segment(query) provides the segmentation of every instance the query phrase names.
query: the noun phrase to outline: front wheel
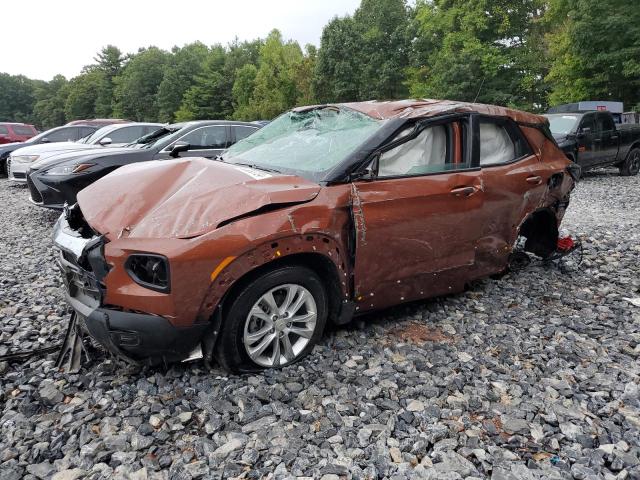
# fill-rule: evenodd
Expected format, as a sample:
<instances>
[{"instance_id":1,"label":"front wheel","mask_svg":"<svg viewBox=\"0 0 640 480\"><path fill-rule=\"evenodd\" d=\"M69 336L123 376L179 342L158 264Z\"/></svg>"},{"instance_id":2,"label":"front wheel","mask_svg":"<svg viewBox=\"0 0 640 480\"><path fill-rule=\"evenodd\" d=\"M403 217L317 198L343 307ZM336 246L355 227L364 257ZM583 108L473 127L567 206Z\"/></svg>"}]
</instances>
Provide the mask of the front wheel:
<instances>
[{"instance_id":1,"label":"front wheel","mask_svg":"<svg viewBox=\"0 0 640 480\"><path fill-rule=\"evenodd\" d=\"M637 175L640 171L640 149L635 148L630 151L625 160L619 167L621 177L622 176L632 176Z\"/></svg>"},{"instance_id":2,"label":"front wheel","mask_svg":"<svg viewBox=\"0 0 640 480\"><path fill-rule=\"evenodd\" d=\"M322 282L315 272L307 268L299 266L284 266L268 272L242 287L223 314L222 329L216 347L216 357L221 366L231 372L253 371L269 368L278 368L289 365L301 359L309 353L320 338L326 324L328 305L326 291Z\"/></svg>"}]
</instances>

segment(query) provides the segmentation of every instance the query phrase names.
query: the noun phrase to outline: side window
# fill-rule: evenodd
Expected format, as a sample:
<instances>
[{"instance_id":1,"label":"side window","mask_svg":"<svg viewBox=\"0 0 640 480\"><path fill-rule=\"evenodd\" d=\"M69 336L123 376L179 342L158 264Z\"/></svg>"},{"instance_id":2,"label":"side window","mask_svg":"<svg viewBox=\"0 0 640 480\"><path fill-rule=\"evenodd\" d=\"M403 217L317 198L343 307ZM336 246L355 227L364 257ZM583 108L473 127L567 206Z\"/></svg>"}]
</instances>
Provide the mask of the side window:
<instances>
[{"instance_id":1,"label":"side window","mask_svg":"<svg viewBox=\"0 0 640 480\"><path fill-rule=\"evenodd\" d=\"M479 123L480 143L480 166L485 166L498 165L508 163L527 155L531 155L532 151L516 125L496 119L481 118Z\"/></svg>"},{"instance_id":2,"label":"side window","mask_svg":"<svg viewBox=\"0 0 640 480\"><path fill-rule=\"evenodd\" d=\"M78 138L83 138L89 135L90 135L96 131L96 128L86 127L80 127L79 130Z\"/></svg>"},{"instance_id":3,"label":"side window","mask_svg":"<svg viewBox=\"0 0 640 480\"><path fill-rule=\"evenodd\" d=\"M106 137L110 138L113 144L130 143L136 140L144 135L143 126L131 126L114 130L106 135Z\"/></svg>"},{"instance_id":4,"label":"side window","mask_svg":"<svg viewBox=\"0 0 640 480\"><path fill-rule=\"evenodd\" d=\"M34 129L32 127L23 125L14 125L12 128L15 134L21 136L25 136L29 135L33 136L35 133Z\"/></svg>"},{"instance_id":5,"label":"side window","mask_svg":"<svg viewBox=\"0 0 640 480\"><path fill-rule=\"evenodd\" d=\"M609 132L615 130L615 126L613 120L609 115L603 114L597 114L597 130L600 132Z\"/></svg>"},{"instance_id":6,"label":"side window","mask_svg":"<svg viewBox=\"0 0 640 480\"><path fill-rule=\"evenodd\" d=\"M233 127L235 132L235 137L236 141L239 141L247 137L258 130L259 129L255 127L241 126L235 126L237 127Z\"/></svg>"},{"instance_id":7,"label":"side window","mask_svg":"<svg viewBox=\"0 0 640 480\"><path fill-rule=\"evenodd\" d=\"M456 163L454 152L454 130L453 125L438 125L425 128L415 137L381 154L378 165L378 177L407 176L442 172L466 167L466 164ZM408 129L399 133L394 140L398 140L412 133L413 129Z\"/></svg>"},{"instance_id":8,"label":"side window","mask_svg":"<svg viewBox=\"0 0 640 480\"><path fill-rule=\"evenodd\" d=\"M582 133L585 129L589 129L591 132L595 132L595 120L593 115L588 115L584 116L580 124L580 127L579 129Z\"/></svg>"},{"instance_id":9,"label":"side window","mask_svg":"<svg viewBox=\"0 0 640 480\"><path fill-rule=\"evenodd\" d=\"M73 141L78 139L78 127L71 127L69 128L65 128L57 130L46 135L46 137L50 142L54 142Z\"/></svg>"},{"instance_id":10,"label":"side window","mask_svg":"<svg viewBox=\"0 0 640 480\"><path fill-rule=\"evenodd\" d=\"M226 126L210 126L198 128L187 134L178 140L189 144L191 150L206 149L221 149L226 148L227 144L226 130Z\"/></svg>"},{"instance_id":11,"label":"side window","mask_svg":"<svg viewBox=\"0 0 640 480\"><path fill-rule=\"evenodd\" d=\"M8 131L7 127L5 126L0 125L0 135L8 135L9 132Z\"/></svg>"}]
</instances>

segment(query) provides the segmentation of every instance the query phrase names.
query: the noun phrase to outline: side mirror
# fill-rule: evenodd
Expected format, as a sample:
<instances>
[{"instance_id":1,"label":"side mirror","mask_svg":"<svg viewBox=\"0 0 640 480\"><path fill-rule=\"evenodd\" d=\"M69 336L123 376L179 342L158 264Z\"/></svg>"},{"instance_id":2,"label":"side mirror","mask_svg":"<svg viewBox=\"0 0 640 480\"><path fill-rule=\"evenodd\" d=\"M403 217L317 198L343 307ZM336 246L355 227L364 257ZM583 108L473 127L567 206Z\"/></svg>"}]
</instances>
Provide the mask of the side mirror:
<instances>
[{"instance_id":1,"label":"side mirror","mask_svg":"<svg viewBox=\"0 0 640 480\"><path fill-rule=\"evenodd\" d=\"M103 137L99 142L100 145L105 146L112 144L112 139L108 137Z\"/></svg>"},{"instance_id":2,"label":"side mirror","mask_svg":"<svg viewBox=\"0 0 640 480\"><path fill-rule=\"evenodd\" d=\"M50 140L46 137L44 138L43 138L40 140L42 144L43 143L50 143Z\"/></svg>"},{"instance_id":3,"label":"side mirror","mask_svg":"<svg viewBox=\"0 0 640 480\"><path fill-rule=\"evenodd\" d=\"M182 141L177 141L172 147L170 151L170 156L173 158L178 158L180 155L180 153L188 151L190 148L190 144L187 143Z\"/></svg>"},{"instance_id":4,"label":"side mirror","mask_svg":"<svg viewBox=\"0 0 640 480\"><path fill-rule=\"evenodd\" d=\"M580 128L576 135L576 138L580 139L585 137L587 134L591 133L591 128L589 127L582 127L584 128Z\"/></svg>"}]
</instances>

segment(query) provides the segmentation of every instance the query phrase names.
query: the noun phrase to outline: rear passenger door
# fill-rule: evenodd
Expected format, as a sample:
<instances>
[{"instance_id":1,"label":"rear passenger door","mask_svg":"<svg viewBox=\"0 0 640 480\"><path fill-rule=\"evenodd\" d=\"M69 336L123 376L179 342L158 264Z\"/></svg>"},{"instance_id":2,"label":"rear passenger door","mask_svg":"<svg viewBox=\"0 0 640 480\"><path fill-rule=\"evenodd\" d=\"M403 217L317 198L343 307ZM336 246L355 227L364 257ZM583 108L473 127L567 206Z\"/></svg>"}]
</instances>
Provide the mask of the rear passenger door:
<instances>
[{"instance_id":1,"label":"rear passenger door","mask_svg":"<svg viewBox=\"0 0 640 480\"><path fill-rule=\"evenodd\" d=\"M555 172L535 154L518 125L513 120L503 117L478 116L478 121L474 122L479 142L479 161L481 169L484 192L483 219L480 237L477 247L477 258L480 275L497 272L506 262L507 257L516 238L516 232L522 220L530 213L537 209L546 191L549 179Z\"/></svg>"}]
</instances>

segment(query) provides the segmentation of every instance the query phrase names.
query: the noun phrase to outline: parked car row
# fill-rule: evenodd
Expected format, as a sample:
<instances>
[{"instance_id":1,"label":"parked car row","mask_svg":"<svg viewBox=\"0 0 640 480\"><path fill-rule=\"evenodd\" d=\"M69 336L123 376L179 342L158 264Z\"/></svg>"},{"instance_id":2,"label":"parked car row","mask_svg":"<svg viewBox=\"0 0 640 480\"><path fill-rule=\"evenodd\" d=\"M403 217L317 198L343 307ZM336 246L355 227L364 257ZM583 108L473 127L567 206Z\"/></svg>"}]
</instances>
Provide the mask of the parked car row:
<instances>
[{"instance_id":1,"label":"parked car row","mask_svg":"<svg viewBox=\"0 0 640 480\"><path fill-rule=\"evenodd\" d=\"M139 138L159 129L163 125L158 123L116 123L91 131L84 137L76 141L62 141L54 143L44 143L37 145L26 146L18 149L11 153L7 160L7 169L9 180L17 182L26 182L28 173L32 170L36 170L55 162L57 158L65 153L91 150L107 147L123 146L134 142ZM85 129L87 127L77 127Z\"/></svg>"},{"instance_id":2,"label":"parked car row","mask_svg":"<svg viewBox=\"0 0 640 480\"><path fill-rule=\"evenodd\" d=\"M123 123L127 121L116 119L94 119L92 120L79 120L73 121L63 126L53 128L44 132L38 133L33 126L29 126L32 130L33 134L26 136L15 136L10 138L10 142L4 142L0 140L0 174L6 170L6 161L9 155L15 150L26 146L60 142L69 142L76 141L89 135L104 126L116 123ZM0 132L3 132L2 127L10 124L4 124L0 123Z\"/></svg>"},{"instance_id":3,"label":"parked car row","mask_svg":"<svg viewBox=\"0 0 640 480\"><path fill-rule=\"evenodd\" d=\"M543 117L504 108L455 102L410 100L313 106L294 109L258 130L257 124L222 121L169 124L125 147L68 152L28 175L30 194L37 204L56 208L67 204L55 227L54 240L66 289L66 299L74 312L67 337L79 352L77 331L87 332L110 352L130 362L153 364L195 358L217 359L229 371L249 371L288 365L308 355L328 322L346 323L355 315L401 303L459 291L473 279L505 271L516 244L542 258L557 254L558 230L580 169L560 151Z\"/></svg>"}]
</instances>

